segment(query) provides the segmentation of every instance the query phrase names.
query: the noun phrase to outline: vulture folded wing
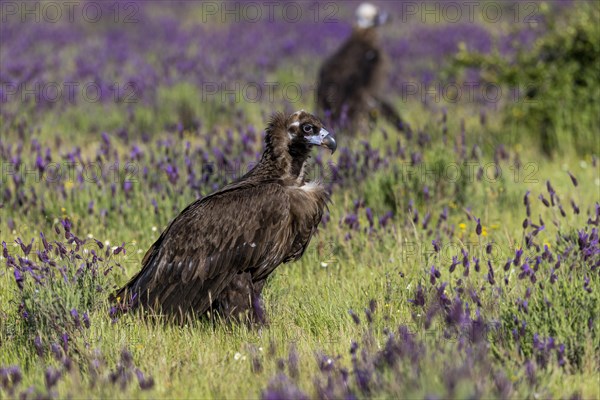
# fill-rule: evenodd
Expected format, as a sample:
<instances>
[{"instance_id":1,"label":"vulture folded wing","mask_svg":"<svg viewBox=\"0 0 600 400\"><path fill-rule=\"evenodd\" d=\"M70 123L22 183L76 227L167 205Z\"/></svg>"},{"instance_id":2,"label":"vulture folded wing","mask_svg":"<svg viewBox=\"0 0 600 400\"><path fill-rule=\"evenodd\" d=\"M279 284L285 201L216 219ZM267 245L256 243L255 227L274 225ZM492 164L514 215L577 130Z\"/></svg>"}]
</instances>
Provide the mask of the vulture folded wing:
<instances>
[{"instance_id":1,"label":"vulture folded wing","mask_svg":"<svg viewBox=\"0 0 600 400\"><path fill-rule=\"evenodd\" d=\"M138 295L142 304L158 308L165 312L179 314L191 311L201 315L210 308L211 304L237 273L267 267L275 266L281 262L289 250L291 230L289 199L283 187L276 183L256 185L248 184L219 191L188 206L169 226L144 257L142 271L126 286L124 295Z\"/></svg>"},{"instance_id":2,"label":"vulture folded wing","mask_svg":"<svg viewBox=\"0 0 600 400\"><path fill-rule=\"evenodd\" d=\"M290 252L286 257L285 262L294 261L300 258L308 246L312 237L315 233L329 201L329 197L324 187L319 184L309 183L301 187L289 190L289 194L291 201L291 211L293 226L294 237Z\"/></svg>"}]
</instances>

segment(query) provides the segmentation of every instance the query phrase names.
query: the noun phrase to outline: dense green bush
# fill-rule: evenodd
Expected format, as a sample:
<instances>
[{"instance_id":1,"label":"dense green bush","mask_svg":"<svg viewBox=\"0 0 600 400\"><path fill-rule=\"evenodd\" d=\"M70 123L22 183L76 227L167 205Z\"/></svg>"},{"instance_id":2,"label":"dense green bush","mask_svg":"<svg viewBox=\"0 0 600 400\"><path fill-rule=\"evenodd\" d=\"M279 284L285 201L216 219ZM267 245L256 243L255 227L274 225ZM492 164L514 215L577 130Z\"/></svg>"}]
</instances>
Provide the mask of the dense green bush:
<instances>
[{"instance_id":1,"label":"dense green bush","mask_svg":"<svg viewBox=\"0 0 600 400\"><path fill-rule=\"evenodd\" d=\"M600 124L600 28L599 19L600 7L598 2L582 2L562 15L551 13L544 4L540 7L545 33L536 39L530 48L518 42L513 56L498 49L488 54L470 52L465 49L458 53L453 68L479 68L485 81L514 90L515 94L505 105L507 109L505 127L516 134L515 140L520 143L523 130L537 138L544 153L551 155L559 149L574 147L577 152L587 154L595 152L598 147L598 131Z\"/></svg>"}]
</instances>

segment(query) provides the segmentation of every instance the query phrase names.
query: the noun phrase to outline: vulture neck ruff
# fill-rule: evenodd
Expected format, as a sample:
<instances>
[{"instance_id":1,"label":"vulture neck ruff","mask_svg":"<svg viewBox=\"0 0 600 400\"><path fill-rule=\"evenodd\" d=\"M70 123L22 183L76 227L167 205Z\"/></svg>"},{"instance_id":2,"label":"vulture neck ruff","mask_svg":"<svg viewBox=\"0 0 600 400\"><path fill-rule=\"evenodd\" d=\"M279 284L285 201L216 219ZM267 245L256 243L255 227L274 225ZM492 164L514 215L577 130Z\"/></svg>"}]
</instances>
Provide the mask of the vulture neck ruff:
<instances>
[{"instance_id":1,"label":"vulture neck ruff","mask_svg":"<svg viewBox=\"0 0 600 400\"><path fill-rule=\"evenodd\" d=\"M305 162L309 156L311 146L303 142L295 142L291 141L288 130L286 117L278 112L271 120L266 130L266 138L265 136L266 147L260 162L253 171L253 175L263 180L268 181L281 179L287 184L291 184L298 176Z\"/></svg>"},{"instance_id":2,"label":"vulture neck ruff","mask_svg":"<svg viewBox=\"0 0 600 400\"><path fill-rule=\"evenodd\" d=\"M374 45L377 43L379 38L378 33L378 29L375 27L362 28L360 27L354 27L351 37L351 40L356 40L368 43Z\"/></svg>"}]
</instances>

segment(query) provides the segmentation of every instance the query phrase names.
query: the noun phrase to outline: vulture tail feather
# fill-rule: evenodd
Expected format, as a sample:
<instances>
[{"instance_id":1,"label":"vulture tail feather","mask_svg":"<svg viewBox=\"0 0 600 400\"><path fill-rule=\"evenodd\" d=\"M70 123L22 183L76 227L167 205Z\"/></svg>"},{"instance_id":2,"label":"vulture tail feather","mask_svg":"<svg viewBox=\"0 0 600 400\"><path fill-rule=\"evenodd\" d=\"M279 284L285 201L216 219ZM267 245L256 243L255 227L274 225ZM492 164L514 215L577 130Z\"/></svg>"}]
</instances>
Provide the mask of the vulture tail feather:
<instances>
[{"instance_id":1,"label":"vulture tail feather","mask_svg":"<svg viewBox=\"0 0 600 400\"><path fill-rule=\"evenodd\" d=\"M393 106L386 101L378 98L374 98L381 113L384 119L397 128L400 132L405 132L410 128L407 122L405 122Z\"/></svg>"}]
</instances>

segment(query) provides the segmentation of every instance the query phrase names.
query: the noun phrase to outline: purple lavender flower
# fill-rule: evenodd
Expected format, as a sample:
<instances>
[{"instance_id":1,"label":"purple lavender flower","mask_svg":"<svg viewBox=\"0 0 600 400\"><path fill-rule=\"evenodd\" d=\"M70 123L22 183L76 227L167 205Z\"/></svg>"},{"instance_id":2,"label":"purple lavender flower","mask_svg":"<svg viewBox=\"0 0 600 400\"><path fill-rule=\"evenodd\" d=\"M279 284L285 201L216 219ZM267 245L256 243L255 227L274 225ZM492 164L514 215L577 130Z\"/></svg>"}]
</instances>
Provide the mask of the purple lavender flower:
<instances>
[{"instance_id":1,"label":"purple lavender flower","mask_svg":"<svg viewBox=\"0 0 600 400\"><path fill-rule=\"evenodd\" d=\"M480 272L480 265L479 261L480 262L479 258L475 257L473 257L474 264L475 262L474 268L476 272Z\"/></svg>"},{"instance_id":2,"label":"purple lavender flower","mask_svg":"<svg viewBox=\"0 0 600 400\"><path fill-rule=\"evenodd\" d=\"M530 384L533 385L536 383L535 369L535 365L534 364L531 360L527 360L525 363L525 369L527 378Z\"/></svg>"},{"instance_id":3,"label":"purple lavender flower","mask_svg":"<svg viewBox=\"0 0 600 400\"><path fill-rule=\"evenodd\" d=\"M513 261L513 265L517 266L520 264L520 260L523 253L523 251L520 247L519 249L517 249L515 253L515 257Z\"/></svg>"},{"instance_id":4,"label":"purple lavender flower","mask_svg":"<svg viewBox=\"0 0 600 400\"><path fill-rule=\"evenodd\" d=\"M356 325L359 325L361 321L360 320L360 319L353 310L349 310L349 313L353 320Z\"/></svg>"},{"instance_id":5,"label":"purple lavender flower","mask_svg":"<svg viewBox=\"0 0 600 400\"><path fill-rule=\"evenodd\" d=\"M568 174L571 180L573 185L576 187L578 186L578 181L574 175L569 171L567 171Z\"/></svg>"},{"instance_id":6,"label":"purple lavender flower","mask_svg":"<svg viewBox=\"0 0 600 400\"><path fill-rule=\"evenodd\" d=\"M557 354L558 362L559 366L564 366L565 364L564 354L565 352L565 346L564 344L560 344L557 349Z\"/></svg>"},{"instance_id":7,"label":"purple lavender flower","mask_svg":"<svg viewBox=\"0 0 600 400\"><path fill-rule=\"evenodd\" d=\"M80 328L81 326L81 324L79 314L78 312L74 307L70 312L72 318L75 324L76 328Z\"/></svg>"},{"instance_id":8,"label":"purple lavender flower","mask_svg":"<svg viewBox=\"0 0 600 400\"><path fill-rule=\"evenodd\" d=\"M7 367L0 367L0 389L6 390L9 394L9 398L11 393L13 393L15 388L19 385L22 380L22 374L19 365L12 365Z\"/></svg>"},{"instance_id":9,"label":"purple lavender flower","mask_svg":"<svg viewBox=\"0 0 600 400\"><path fill-rule=\"evenodd\" d=\"M425 303L425 295L423 289L423 287L419 284L416 291L414 299L407 300L416 306L424 307Z\"/></svg>"},{"instance_id":10,"label":"purple lavender flower","mask_svg":"<svg viewBox=\"0 0 600 400\"><path fill-rule=\"evenodd\" d=\"M266 389L261 394L261 400L282 400L287 399L304 400L308 400L309 396L299 389L288 377L283 374L277 374L269 383Z\"/></svg>"},{"instance_id":11,"label":"purple lavender flower","mask_svg":"<svg viewBox=\"0 0 600 400\"><path fill-rule=\"evenodd\" d=\"M452 256L452 262L449 268L450 273L454 272L454 271L456 267L459 263L458 258L457 256Z\"/></svg>"},{"instance_id":12,"label":"purple lavender flower","mask_svg":"<svg viewBox=\"0 0 600 400\"><path fill-rule=\"evenodd\" d=\"M349 214L344 218L344 222L349 228L354 230L358 230L360 226L358 218L359 217L355 214Z\"/></svg>"},{"instance_id":13,"label":"purple lavender flower","mask_svg":"<svg viewBox=\"0 0 600 400\"><path fill-rule=\"evenodd\" d=\"M431 213L429 212L427 212L424 217L423 219L422 226L423 229L427 229L429 223L431 218Z\"/></svg>"},{"instance_id":14,"label":"purple lavender flower","mask_svg":"<svg viewBox=\"0 0 600 400\"><path fill-rule=\"evenodd\" d=\"M387 211L383 216L379 218L379 224L381 228L385 228L387 225L389 221L393 216L393 212L391 211Z\"/></svg>"},{"instance_id":15,"label":"purple lavender flower","mask_svg":"<svg viewBox=\"0 0 600 400\"><path fill-rule=\"evenodd\" d=\"M441 277L441 275L440 271L435 268L435 266L431 266L429 274L430 274L430 281L431 285L435 285L437 279Z\"/></svg>"},{"instance_id":16,"label":"purple lavender flower","mask_svg":"<svg viewBox=\"0 0 600 400\"><path fill-rule=\"evenodd\" d=\"M580 212L580 210L576 203L571 199L570 203L573 209L574 213L578 215Z\"/></svg>"},{"instance_id":17,"label":"purple lavender flower","mask_svg":"<svg viewBox=\"0 0 600 400\"><path fill-rule=\"evenodd\" d=\"M373 214L371 208L367 207L365 211L368 222L371 229L373 228L374 224Z\"/></svg>"},{"instance_id":18,"label":"purple lavender flower","mask_svg":"<svg viewBox=\"0 0 600 400\"><path fill-rule=\"evenodd\" d=\"M154 379L151 377L146 377L143 373L142 371L137 368L136 367L135 372L136 376L138 380L139 385L142 390L148 390L154 387Z\"/></svg>"},{"instance_id":19,"label":"purple lavender flower","mask_svg":"<svg viewBox=\"0 0 600 400\"><path fill-rule=\"evenodd\" d=\"M57 369L52 367L48 367L45 371L45 380L46 388L49 390L53 388L58 382L62 375L61 371Z\"/></svg>"},{"instance_id":20,"label":"purple lavender flower","mask_svg":"<svg viewBox=\"0 0 600 400\"><path fill-rule=\"evenodd\" d=\"M88 328L90 327L90 322L89 317L87 312L84 312L83 315L83 322L85 327Z\"/></svg>"},{"instance_id":21,"label":"purple lavender flower","mask_svg":"<svg viewBox=\"0 0 600 400\"><path fill-rule=\"evenodd\" d=\"M13 272L15 280L20 291L21 290L22 291L24 287L23 284L24 279L23 276L18 268L15 267Z\"/></svg>"}]
</instances>

